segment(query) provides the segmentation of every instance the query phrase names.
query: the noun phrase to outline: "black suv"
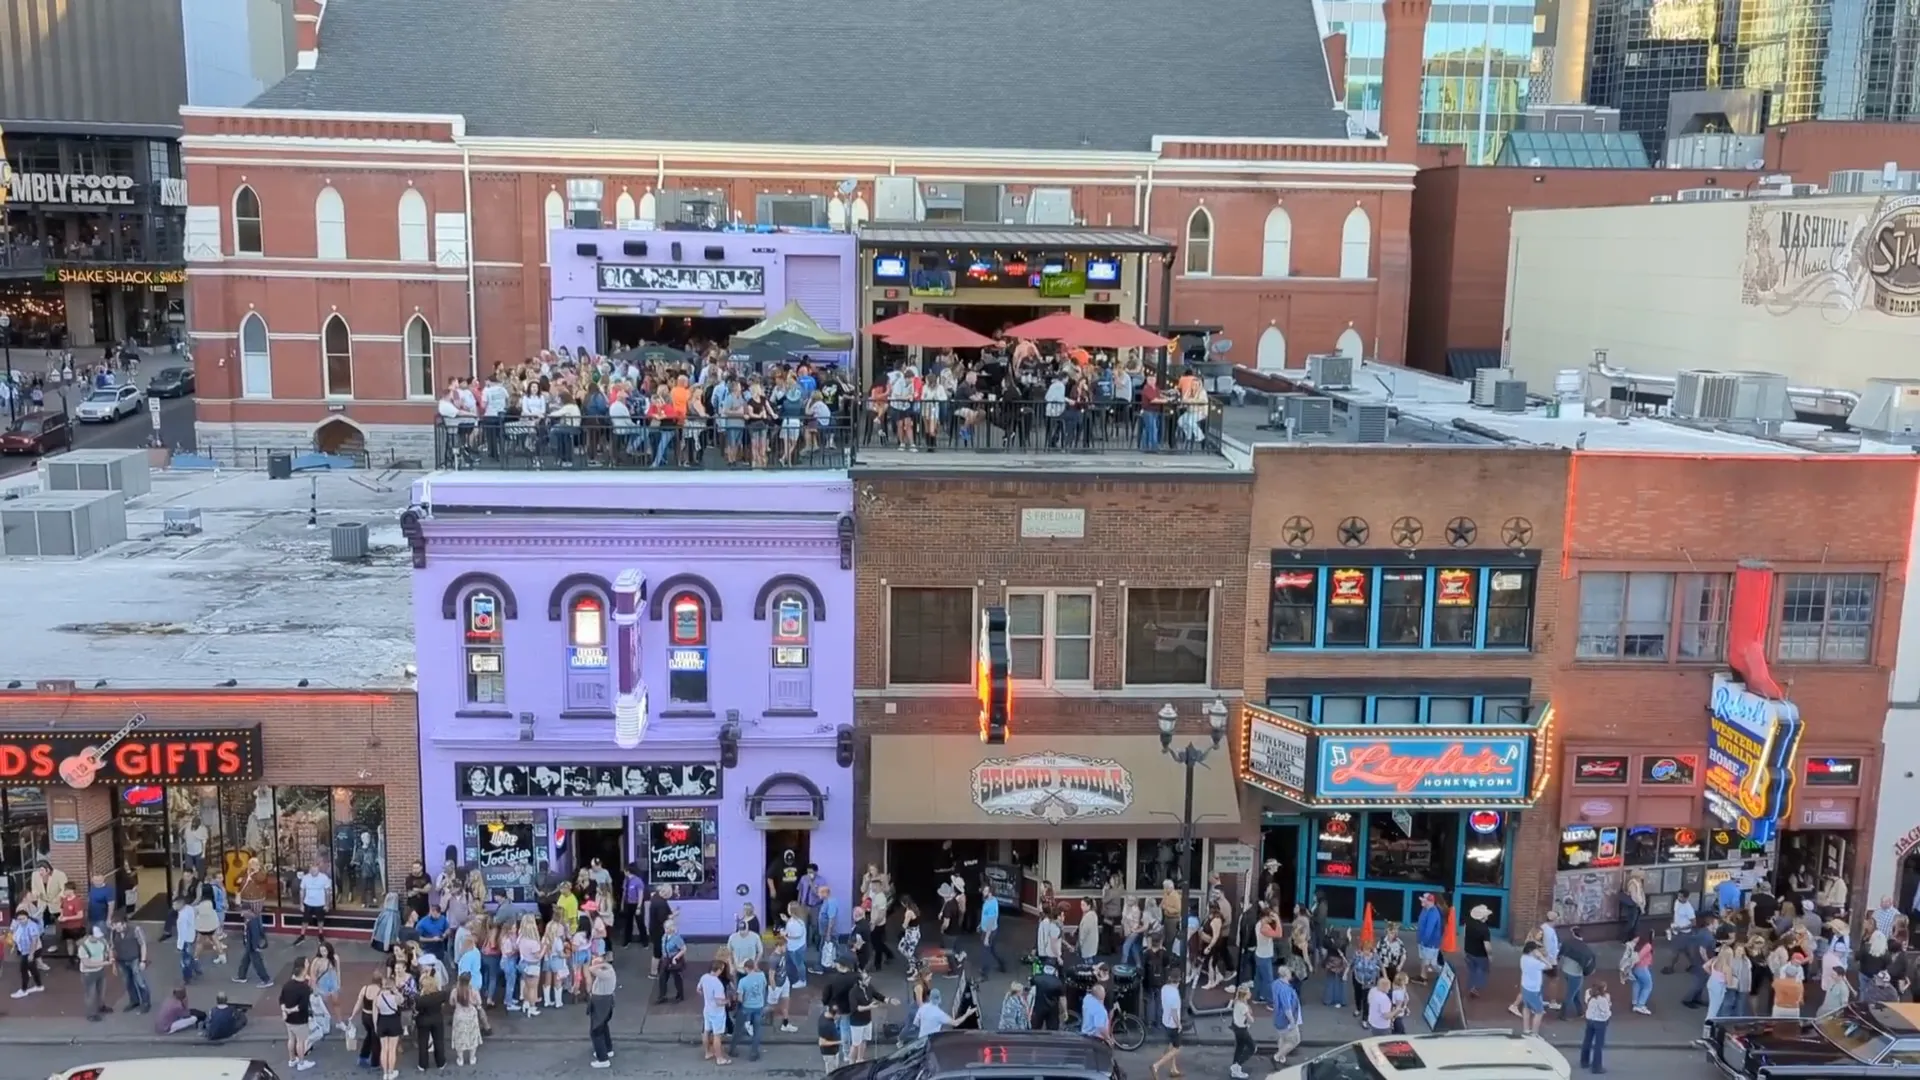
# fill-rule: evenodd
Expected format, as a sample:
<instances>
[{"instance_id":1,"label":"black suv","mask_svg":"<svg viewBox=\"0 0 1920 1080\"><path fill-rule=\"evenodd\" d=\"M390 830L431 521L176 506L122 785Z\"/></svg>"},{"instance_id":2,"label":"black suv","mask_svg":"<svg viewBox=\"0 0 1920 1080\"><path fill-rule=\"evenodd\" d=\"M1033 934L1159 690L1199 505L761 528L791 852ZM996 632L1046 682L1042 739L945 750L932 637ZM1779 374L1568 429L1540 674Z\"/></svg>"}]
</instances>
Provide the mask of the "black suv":
<instances>
[{"instance_id":1,"label":"black suv","mask_svg":"<svg viewBox=\"0 0 1920 1080\"><path fill-rule=\"evenodd\" d=\"M882 1058L841 1067L829 1075L829 1080L1050 1080L1126 1080L1110 1046L1100 1040L1076 1034L1039 1031L1004 1032L952 1030L913 1042Z\"/></svg>"}]
</instances>

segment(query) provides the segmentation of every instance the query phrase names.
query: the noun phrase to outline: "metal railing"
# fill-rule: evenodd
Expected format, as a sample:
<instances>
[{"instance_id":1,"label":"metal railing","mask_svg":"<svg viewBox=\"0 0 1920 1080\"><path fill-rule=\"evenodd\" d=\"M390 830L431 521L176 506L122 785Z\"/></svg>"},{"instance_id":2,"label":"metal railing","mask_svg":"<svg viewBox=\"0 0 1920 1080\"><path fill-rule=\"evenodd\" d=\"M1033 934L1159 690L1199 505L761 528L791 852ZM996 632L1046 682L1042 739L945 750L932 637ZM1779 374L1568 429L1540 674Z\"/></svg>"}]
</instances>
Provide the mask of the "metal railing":
<instances>
[{"instance_id":1,"label":"metal railing","mask_svg":"<svg viewBox=\"0 0 1920 1080\"><path fill-rule=\"evenodd\" d=\"M1164 401L1153 411L1131 402L1096 402L1077 409L1034 400L991 401L922 403L904 408L869 404L863 420L863 447L985 453L1044 454L1219 454L1224 417L1221 401L1193 407L1177 401Z\"/></svg>"},{"instance_id":2,"label":"metal railing","mask_svg":"<svg viewBox=\"0 0 1920 1080\"><path fill-rule=\"evenodd\" d=\"M578 424L539 420L434 421L435 466L452 470L716 470L845 469L852 463L853 428L841 419L823 426L813 422L772 423L751 428L743 423L705 421L697 425L667 425L586 416Z\"/></svg>"}]
</instances>

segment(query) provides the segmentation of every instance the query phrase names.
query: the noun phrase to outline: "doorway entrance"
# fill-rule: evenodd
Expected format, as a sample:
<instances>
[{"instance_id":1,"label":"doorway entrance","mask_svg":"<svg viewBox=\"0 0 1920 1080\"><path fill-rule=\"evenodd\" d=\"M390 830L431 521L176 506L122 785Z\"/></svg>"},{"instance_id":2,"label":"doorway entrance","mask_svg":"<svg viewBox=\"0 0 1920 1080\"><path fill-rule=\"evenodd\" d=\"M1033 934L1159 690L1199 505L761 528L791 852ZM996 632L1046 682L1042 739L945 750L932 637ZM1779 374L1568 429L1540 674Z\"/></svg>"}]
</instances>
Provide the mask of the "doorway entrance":
<instances>
[{"instance_id":1,"label":"doorway entrance","mask_svg":"<svg viewBox=\"0 0 1920 1080\"><path fill-rule=\"evenodd\" d=\"M626 820L624 816L609 818L562 818L559 827L565 831L557 845L557 869L571 879L597 859L612 876L617 896L627 858Z\"/></svg>"},{"instance_id":2,"label":"doorway entrance","mask_svg":"<svg viewBox=\"0 0 1920 1080\"><path fill-rule=\"evenodd\" d=\"M948 840L893 840L888 844L887 865L897 895L912 898L924 912L938 911L938 888L958 874L965 882L969 896L965 909L968 916L977 920L978 894L984 865L999 861L1001 842L975 839Z\"/></svg>"},{"instance_id":3,"label":"doorway entrance","mask_svg":"<svg viewBox=\"0 0 1920 1080\"><path fill-rule=\"evenodd\" d=\"M764 914L769 921L784 918L787 903L799 898L799 881L805 876L810 860L810 829L770 829L765 832L766 878L773 883L774 892L768 899L769 908ZM842 883L841 889L853 887ZM779 925L776 920L767 925Z\"/></svg>"},{"instance_id":4,"label":"doorway entrance","mask_svg":"<svg viewBox=\"0 0 1920 1080\"><path fill-rule=\"evenodd\" d=\"M1304 903L1308 861L1305 857L1307 823L1304 818L1264 815L1261 839L1259 885L1263 899L1273 892L1278 894L1278 909L1283 918L1290 918L1295 906ZM1269 870L1266 863L1276 859L1279 864L1278 870Z\"/></svg>"},{"instance_id":5,"label":"doorway entrance","mask_svg":"<svg viewBox=\"0 0 1920 1080\"><path fill-rule=\"evenodd\" d=\"M1812 876L1816 888L1822 887L1829 878L1837 877L1844 881L1851 880L1851 863L1855 853L1854 832L1845 830L1793 830L1780 832L1777 862L1773 869L1777 882L1776 888L1784 888L1794 872L1803 868ZM1783 892L1776 895L1791 896Z\"/></svg>"}]
</instances>

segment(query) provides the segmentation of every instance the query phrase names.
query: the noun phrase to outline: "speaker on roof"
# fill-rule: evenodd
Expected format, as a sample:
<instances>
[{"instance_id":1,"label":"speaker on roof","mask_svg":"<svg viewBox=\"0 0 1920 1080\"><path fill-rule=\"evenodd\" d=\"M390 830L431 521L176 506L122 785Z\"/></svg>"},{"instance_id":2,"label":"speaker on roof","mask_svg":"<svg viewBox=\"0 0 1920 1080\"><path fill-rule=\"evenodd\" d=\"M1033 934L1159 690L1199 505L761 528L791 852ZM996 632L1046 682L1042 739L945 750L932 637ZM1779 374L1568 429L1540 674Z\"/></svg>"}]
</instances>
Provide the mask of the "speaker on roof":
<instances>
[{"instance_id":1,"label":"speaker on roof","mask_svg":"<svg viewBox=\"0 0 1920 1080\"><path fill-rule=\"evenodd\" d=\"M682 259L682 245L678 240L671 243L671 257L676 263Z\"/></svg>"},{"instance_id":2,"label":"speaker on roof","mask_svg":"<svg viewBox=\"0 0 1920 1080\"><path fill-rule=\"evenodd\" d=\"M628 241L623 244L624 255L633 256L646 256L648 249L647 244L642 241Z\"/></svg>"},{"instance_id":3,"label":"speaker on roof","mask_svg":"<svg viewBox=\"0 0 1920 1080\"><path fill-rule=\"evenodd\" d=\"M704 251L704 255L707 260L714 261L720 261L725 258L724 247L717 245L710 245L705 247Z\"/></svg>"},{"instance_id":4,"label":"speaker on roof","mask_svg":"<svg viewBox=\"0 0 1920 1080\"><path fill-rule=\"evenodd\" d=\"M593 243L580 243L576 245L576 254L585 257L598 257L597 245Z\"/></svg>"}]
</instances>

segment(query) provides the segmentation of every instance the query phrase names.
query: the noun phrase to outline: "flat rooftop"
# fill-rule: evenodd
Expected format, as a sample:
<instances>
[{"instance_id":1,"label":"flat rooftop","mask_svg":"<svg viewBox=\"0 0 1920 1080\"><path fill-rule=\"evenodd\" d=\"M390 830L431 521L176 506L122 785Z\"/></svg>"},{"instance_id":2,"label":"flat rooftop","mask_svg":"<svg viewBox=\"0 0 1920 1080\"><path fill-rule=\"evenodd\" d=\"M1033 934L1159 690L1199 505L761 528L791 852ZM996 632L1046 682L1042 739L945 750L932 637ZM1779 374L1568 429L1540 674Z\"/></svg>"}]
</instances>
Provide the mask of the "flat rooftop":
<instances>
[{"instance_id":1,"label":"flat rooftop","mask_svg":"<svg viewBox=\"0 0 1920 1080\"><path fill-rule=\"evenodd\" d=\"M151 492L129 501L127 541L82 559L0 558L0 596L5 598L7 644L0 654L0 683L71 679L83 690L103 679L113 690L212 688L234 679L241 688L286 688L304 679L316 688L401 689L414 685L408 669L414 657L410 555L397 522L417 473L319 472L276 481L256 472L154 470ZM368 523L371 556L363 561L337 562L331 558L330 525L352 522ZM172 508L199 510L202 531L195 536L164 536L163 511ZM4 494L36 490L38 481L30 474L0 484ZM310 500L317 491L318 528L307 528Z\"/></svg>"},{"instance_id":2,"label":"flat rooftop","mask_svg":"<svg viewBox=\"0 0 1920 1080\"><path fill-rule=\"evenodd\" d=\"M1356 365L1352 387L1317 388L1304 368L1271 373L1305 392L1333 399L1333 433L1289 439L1283 425L1273 422L1268 404L1249 404L1228 408L1224 430L1227 437L1257 447L1281 446L1378 445L1390 447L1512 446L1577 450L1702 455L1913 455L1912 446L1882 442L1812 423L1780 423L1776 433L1767 436L1649 415L1615 416L1586 414L1577 406L1556 416L1542 397L1551 395L1553 387L1529 386L1529 402L1524 412L1507 413L1471 404L1472 385L1415 369L1365 362ZM1358 444L1353 427L1355 405L1388 405L1392 417L1384 444Z\"/></svg>"}]
</instances>

